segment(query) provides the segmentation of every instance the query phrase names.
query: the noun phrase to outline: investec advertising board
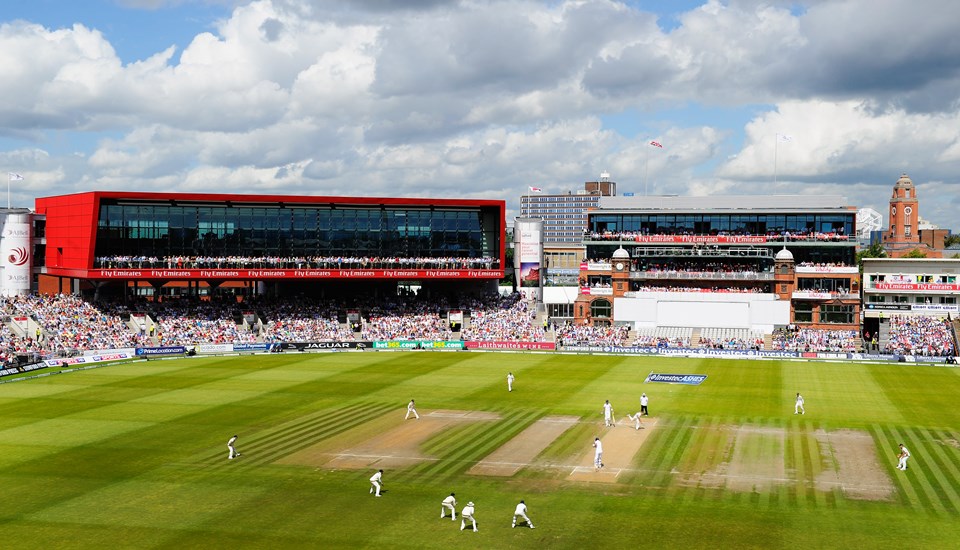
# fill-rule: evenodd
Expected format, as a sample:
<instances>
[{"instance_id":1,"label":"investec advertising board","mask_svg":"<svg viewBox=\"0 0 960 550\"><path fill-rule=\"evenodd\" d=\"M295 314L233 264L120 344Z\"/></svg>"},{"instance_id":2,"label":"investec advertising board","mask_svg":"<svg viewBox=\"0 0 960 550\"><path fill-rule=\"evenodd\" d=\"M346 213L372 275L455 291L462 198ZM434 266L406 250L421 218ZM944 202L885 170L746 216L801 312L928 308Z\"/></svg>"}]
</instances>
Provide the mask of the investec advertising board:
<instances>
[{"instance_id":1,"label":"investec advertising board","mask_svg":"<svg viewBox=\"0 0 960 550\"><path fill-rule=\"evenodd\" d=\"M707 375L691 374L666 374L652 373L646 377L645 382L655 382L690 385L700 385L707 377Z\"/></svg>"}]
</instances>

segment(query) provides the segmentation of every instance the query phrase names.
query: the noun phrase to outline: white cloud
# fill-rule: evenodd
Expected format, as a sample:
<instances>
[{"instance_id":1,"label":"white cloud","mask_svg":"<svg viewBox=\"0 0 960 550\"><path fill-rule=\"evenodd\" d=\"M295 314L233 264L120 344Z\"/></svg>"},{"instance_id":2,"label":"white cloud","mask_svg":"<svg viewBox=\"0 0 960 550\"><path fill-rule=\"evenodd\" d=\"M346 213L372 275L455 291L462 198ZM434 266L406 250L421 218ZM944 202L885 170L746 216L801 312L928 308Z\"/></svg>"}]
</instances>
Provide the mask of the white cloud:
<instances>
[{"instance_id":1,"label":"white cloud","mask_svg":"<svg viewBox=\"0 0 960 550\"><path fill-rule=\"evenodd\" d=\"M0 23L0 134L13 144L0 158L10 170L29 172L38 186L19 192L20 198L91 189L244 190L294 193L489 197L505 199L510 209L531 183L550 191L574 189L608 169L623 190L681 194L796 192L846 194L854 205L882 205L900 172L909 172L923 196L945 194L952 198L921 205L924 217L947 226L960 168L960 42L954 40L956 18L947 17L952 4L931 1L922 9L897 1L809 2L791 13L792 3L712 0L677 17L678 28L660 29L656 15L612 0L355 2L288 0L238 1L230 14L181 48L172 46L136 62L123 64L104 34L82 23L58 30L23 21ZM53 132L94 143L79 156L58 147ZM773 184L775 133L791 133L795 141L777 146L777 186ZM164 0L128 0L141 8L164 9ZM647 144L652 130L665 148L654 152Z\"/></svg>"}]
</instances>

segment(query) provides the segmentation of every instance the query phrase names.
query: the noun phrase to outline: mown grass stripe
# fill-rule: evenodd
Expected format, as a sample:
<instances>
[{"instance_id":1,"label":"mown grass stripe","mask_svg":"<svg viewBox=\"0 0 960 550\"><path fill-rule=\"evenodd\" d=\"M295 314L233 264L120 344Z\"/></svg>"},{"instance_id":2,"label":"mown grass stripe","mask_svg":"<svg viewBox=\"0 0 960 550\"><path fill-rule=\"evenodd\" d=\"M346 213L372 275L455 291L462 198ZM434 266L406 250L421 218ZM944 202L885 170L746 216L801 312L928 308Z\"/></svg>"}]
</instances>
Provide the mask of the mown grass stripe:
<instances>
[{"instance_id":1,"label":"mown grass stripe","mask_svg":"<svg viewBox=\"0 0 960 550\"><path fill-rule=\"evenodd\" d=\"M370 420L370 415L382 414L393 407L379 406L372 404L368 404L364 406L328 411L320 415L311 415L310 422L300 423L294 428L258 432L257 437L251 437L251 444L277 446L281 446L293 441L298 441L308 434L314 434L318 431L325 432L330 427L343 423L346 418L362 423Z\"/></svg>"},{"instance_id":2,"label":"mown grass stripe","mask_svg":"<svg viewBox=\"0 0 960 550\"><path fill-rule=\"evenodd\" d=\"M681 475L688 475L698 479L708 470L714 469L718 465L714 456L704 451L717 449L717 444L725 435L724 430L718 429L717 425L719 420L716 416L707 418L701 418L699 424L690 428L693 433L686 447L687 453L693 457L688 460L676 463ZM670 490L675 493L675 500L680 503L687 504L700 501L706 497L707 489L701 486L699 482L695 485L680 482L675 475Z\"/></svg>"},{"instance_id":3,"label":"mown grass stripe","mask_svg":"<svg viewBox=\"0 0 960 550\"><path fill-rule=\"evenodd\" d=\"M789 507L802 509L807 507L806 493L807 489L807 472L804 461L803 441L809 436L804 429L792 429L788 435L788 443L785 450L785 466L788 472L793 471L793 481L784 491L784 500ZM796 427L796 423L791 423L791 427Z\"/></svg>"},{"instance_id":4,"label":"mown grass stripe","mask_svg":"<svg viewBox=\"0 0 960 550\"><path fill-rule=\"evenodd\" d=\"M868 429L874 439L874 443L877 450L879 460L891 479L896 489L895 496L896 501L901 505L905 507L909 506L912 500L907 493L907 489L901 481L900 476L895 475L899 473L896 469L896 460L893 455L894 451L888 447L890 447L891 436L882 425L876 424L871 424Z\"/></svg>"},{"instance_id":5,"label":"mown grass stripe","mask_svg":"<svg viewBox=\"0 0 960 550\"><path fill-rule=\"evenodd\" d=\"M304 446L314 443L319 440L341 432L360 423L355 420L345 424L341 415L345 413L353 420L359 411L388 410L391 406L383 404L378 406L374 403L355 403L341 408L316 411L287 424L281 425L278 429L270 428L256 432L239 440L236 448L244 455L244 449L257 449L257 453L249 453L238 468L253 464L260 464L267 461L281 449L289 449L289 441L303 441L302 434L309 430L320 430L321 437L310 438ZM223 450L208 450L192 460L202 464L219 464L226 452L225 441Z\"/></svg>"},{"instance_id":6,"label":"mown grass stripe","mask_svg":"<svg viewBox=\"0 0 960 550\"><path fill-rule=\"evenodd\" d=\"M895 468L896 463L889 453L896 452L889 447L892 440L896 443L903 442L902 439L898 439L898 434L894 432L893 428L882 426L877 426L877 432L881 456L890 456L890 459L881 461L891 466L889 466L894 483L899 487L902 497L907 505L917 510L922 510L924 506L916 488L909 478Z\"/></svg>"},{"instance_id":7,"label":"mown grass stripe","mask_svg":"<svg viewBox=\"0 0 960 550\"><path fill-rule=\"evenodd\" d=\"M955 463L950 460L943 447L938 441L938 437L932 431L925 429L919 429L920 433L929 444L924 446L925 456L924 464L928 466L923 470L936 480L936 489L942 503L944 504L945 510L954 515L960 513L960 495L950 480L960 479L960 470ZM949 503L949 508L945 505Z\"/></svg>"},{"instance_id":8,"label":"mown grass stripe","mask_svg":"<svg viewBox=\"0 0 960 550\"><path fill-rule=\"evenodd\" d=\"M820 448L819 442L813 437L803 437L801 447L803 451L804 467L804 479L810 480L814 480L820 475L823 470L823 454ZM808 485L805 489L805 497L806 503L813 507L830 507L832 497L829 492L818 490L815 485ZM813 428L811 424L805 421L799 421L798 426L806 433L810 433Z\"/></svg>"},{"instance_id":9,"label":"mown grass stripe","mask_svg":"<svg viewBox=\"0 0 960 550\"><path fill-rule=\"evenodd\" d=\"M787 471L785 461L785 455L789 436L783 422L778 418L772 418L767 421L767 427L771 429L779 431L783 436L779 441L779 447L774 455L778 455L786 476ZM756 503L758 509L769 509L771 501L775 496L783 482L775 481L770 488L759 493L759 497Z\"/></svg>"},{"instance_id":10,"label":"mown grass stripe","mask_svg":"<svg viewBox=\"0 0 960 550\"><path fill-rule=\"evenodd\" d=\"M472 437L463 438L461 442L444 455L442 460L425 464L419 474L440 478L450 477L461 474L485 456L530 425L537 418L542 414L536 411L514 413L505 417L495 425L485 422L474 430L470 430Z\"/></svg>"},{"instance_id":11,"label":"mown grass stripe","mask_svg":"<svg viewBox=\"0 0 960 550\"><path fill-rule=\"evenodd\" d=\"M655 440L656 446L651 451L649 455L654 461L648 464L650 471L648 485L667 488L671 487L674 475L673 468L678 462L678 457L682 455L683 448L693 435L691 426L694 422L693 417L685 415L676 420L679 422L672 422L664 425L665 431ZM660 429L662 419L658 421L658 432Z\"/></svg>"},{"instance_id":12,"label":"mown grass stripe","mask_svg":"<svg viewBox=\"0 0 960 550\"><path fill-rule=\"evenodd\" d=\"M908 461L908 469L904 472L899 471L895 472L901 474L920 487L918 494L925 508L940 516L950 516L950 510L945 506L932 480L934 475L932 465L920 460L918 465L918 457L926 458L928 451L927 446L923 444L921 434L914 428L910 428L898 433L901 442L905 444L910 451L912 456Z\"/></svg>"},{"instance_id":13,"label":"mown grass stripe","mask_svg":"<svg viewBox=\"0 0 960 550\"><path fill-rule=\"evenodd\" d=\"M312 430L305 428L295 433L287 433L281 438L268 438L258 441L260 449L270 449L265 452L259 452L249 460L244 462L244 467L271 462L279 458L308 447L318 442L359 426L370 421L369 416L382 414L394 407L386 406L376 407L372 405L343 418L329 418L317 423Z\"/></svg>"}]
</instances>

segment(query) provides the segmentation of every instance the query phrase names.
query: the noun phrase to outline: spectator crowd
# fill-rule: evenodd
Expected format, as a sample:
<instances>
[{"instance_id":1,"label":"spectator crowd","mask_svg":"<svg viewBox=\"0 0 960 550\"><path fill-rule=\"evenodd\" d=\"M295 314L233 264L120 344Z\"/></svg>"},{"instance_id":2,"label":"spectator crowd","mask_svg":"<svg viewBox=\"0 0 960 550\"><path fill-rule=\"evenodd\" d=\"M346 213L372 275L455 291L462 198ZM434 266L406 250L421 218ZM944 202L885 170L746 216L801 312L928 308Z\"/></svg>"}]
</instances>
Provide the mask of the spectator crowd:
<instances>
[{"instance_id":1,"label":"spectator crowd","mask_svg":"<svg viewBox=\"0 0 960 550\"><path fill-rule=\"evenodd\" d=\"M478 296L418 296L414 294L368 297L348 302L344 299L317 299L300 296L238 302L234 297L226 300L174 299L160 301L100 302L93 304L71 294L33 295L0 297L0 363L9 365L23 357L38 358L67 357L88 350L103 350L172 345L372 340L556 341L558 345L631 345L645 347L690 347L690 329L672 332L639 330L631 339L630 326L554 325L552 335L547 322L539 321L535 304L518 293ZM952 327L949 321L933 317L896 315L890 318L888 336L883 351L890 354L929 356L953 356L956 352ZM793 326L773 332L772 349L802 352L859 352L859 336L855 330L820 330ZM763 349L763 335L703 332L694 347L718 349ZM447 311L464 311L464 325L451 324ZM355 312L351 323L345 323L342 317L345 311Z\"/></svg>"},{"instance_id":2,"label":"spectator crowd","mask_svg":"<svg viewBox=\"0 0 960 550\"><path fill-rule=\"evenodd\" d=\"M95 267L103 269L138 269L142 268L165 269L490 269L499 268L499 260L491 257L474 258L452 257L423 257L321 256L260 256L256 257L236 256L167 256L163 257L135 255L114 255L95 258Z\"/></svg>"},{"instance_id":3,"label":"spectator crowd","mask_svg":"<svg viewBox=\"0 0 960 550\"><path fill-rule=\"evenodd\" d=\"M948 320L927 316L916 316L894 315L889 320L889 331L885 351L892 354L903 355L936 356L942 357L955 355L955 351L952 328Z\"/></svg>"}]
</instances>

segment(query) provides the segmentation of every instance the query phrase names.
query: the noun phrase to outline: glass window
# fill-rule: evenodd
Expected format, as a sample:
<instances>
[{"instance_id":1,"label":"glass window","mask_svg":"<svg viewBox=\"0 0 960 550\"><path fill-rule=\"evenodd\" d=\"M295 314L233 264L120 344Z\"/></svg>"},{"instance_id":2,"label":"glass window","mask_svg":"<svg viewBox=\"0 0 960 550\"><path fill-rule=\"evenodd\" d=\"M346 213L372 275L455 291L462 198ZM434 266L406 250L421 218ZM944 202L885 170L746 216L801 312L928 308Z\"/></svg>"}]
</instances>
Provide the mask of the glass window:
<instances>
[{"instance_id":1,"label":"glass window","mask_svg":"<svg viewBox=\"0 0 960 550\"><path fill-rule=\"evenodd\" d=\"M101 206L95 256L150 254L160 256L230 256L296 255L321 256L355 255L386 256L498 257L500 252L499 220L494 212L471 208L438 210L393 208L267 207L136 205L105 204Z\"/></svg>"},{"instance_id":2,"label":"glass window","mask_svg":"<svg viewBox=\"0 0 960 550\"><path fill-rule=\"evenodd\" d=\"M813 306L811 302L797 302L794 306L794 321L797 323L811 323L813 320Z\"/></svg>"},{"instance_id":3,"label":"glass window","mask_svg":"<svg viewBox=\"0 0 960 550\"><path fill-rule=\"evenodd\" d=\"M854 316L854 306L848 305L825 304L821 306L820 321L824 323L843 324L852 324Z\"/></svg>"},{"instance_id":4,"label":"glass window","mask_svg":"<svg viewBox=\"0 0 960 550\"><path fill-rule=\"evenodd\" d=\"M595 319L603 319L610 318L612 314L612 307L610 302L605 299L598 299L591 302L590 309L591 317Z\"/></svg>"}]
</instances>

